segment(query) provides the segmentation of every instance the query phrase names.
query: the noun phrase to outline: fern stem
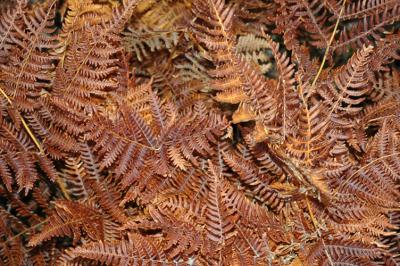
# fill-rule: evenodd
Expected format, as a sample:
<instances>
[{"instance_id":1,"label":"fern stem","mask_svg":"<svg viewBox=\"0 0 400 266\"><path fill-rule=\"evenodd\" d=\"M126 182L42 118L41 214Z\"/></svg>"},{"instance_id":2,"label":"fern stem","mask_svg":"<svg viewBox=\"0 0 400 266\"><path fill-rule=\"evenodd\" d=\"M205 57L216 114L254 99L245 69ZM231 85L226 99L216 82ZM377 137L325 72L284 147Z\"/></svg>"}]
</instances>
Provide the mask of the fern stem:
<instances>
[{"instance_id":1,"label":"fern stem","mask_svg":"<svg viewBox=\"0 0 400 266\"><path fill-rule=\"evenodd\" d=\"M39 223L27 228L24 230L15 235L10 238L6 239L5 242L1 243L0 244L5 245L10 242L19 237L22 235L23 235L31 230L35 229L46 223L50 219L46 219Z\"/></svg>"},{"instance_id":2,"label":"fern stem","mask_svg":"<svg viewBox=\"0 0 400 266\"><path fill-rule=\"evenodd\" d=\"M39 149L39 152L42 156L44 153L44 151L40 142L34 135L30 128L21 114L20 114L17 109L17 114L21 120L22 123L24 128L27 132L29 136L32 140L37 148ZM13 102L12 101L1 87L0 88L0 92L5 98L11 106L13 106Z\"/></svg>"},{"instance_id":3,"label":"fern stem","mask_svg":"<svg viewBox=\"0 0 400 266\"><path fill-rule=\"evenodd\" d=\"M338 18L335 24L335 26L331 36L329 40L328 46L326 48L321 64L317 73L311 85L310 93L314 90L316 83L318 79L321 74L325 64L327 56L328 56L330 49L331 46L333 41L343 13L345 8L345 5L347 0L344 0L342 4Z\"/></svg>"},{"instance_id":4,"label":"fern stem","mask_svg":"<svg viewBox=\"0 0 400 266\"><path fill-rule=\"evenodd\" d=\"M71 200L71 196L70 198L69 193L66 187L66 184L63 178L58 175L57 174L56 182L60 188L61 192L65 199L70 200Z\"/></svg>"},{"instance_id":5,"label":"fern stem","mask_svg":"<svg viewBox=\"0 0 400 266\"><path fill-rule=\"evenodd\" d=\"M319 224L315 217L315 216L311 208L311 205L309 201L308 196L306 196L305 199L307 206L308 211L310 215L310 217L314 226L316 230L318 235L319 235Z\"/></svg>"},{"instance_id":6,"label":"fern stem","mask_svg":"<svg viewBox=\"0 0 400 266\"><path fill-rule=\"evenodd\" d=\"M39 150L39 152L42 156L44 153L44 151L41 144L40 145L40 141L36 138L31 130L25 120L19 112L17 110L17 113L22 122L23 126L34 143ZM56 180L57 184L60 186L62 193L66 199L70 199L70 198L63 182L61 182L59 175ZM1 87L0 88L0 92L5 98L10 105L13 106L13 102L12 101Z\"/></svg>"},{"instance_id":7,"label":"fern stem","mask_svg":"<svg viewBox=\"0 0 400 266\"><path fill-rule=\"evenodd\" d=\"M318 237L321 238L322 244L325 247L324 250L325 253L331 266L335 265L334 264L332 259L326 248L326 245L324 240L321 236L319 229L319 224L315 217L315 216L311 208L311 205L308 199L308 196L306 195L305 199L308 211L310 215L311 219L316 231Z\"/></svg>"}]
</instances>

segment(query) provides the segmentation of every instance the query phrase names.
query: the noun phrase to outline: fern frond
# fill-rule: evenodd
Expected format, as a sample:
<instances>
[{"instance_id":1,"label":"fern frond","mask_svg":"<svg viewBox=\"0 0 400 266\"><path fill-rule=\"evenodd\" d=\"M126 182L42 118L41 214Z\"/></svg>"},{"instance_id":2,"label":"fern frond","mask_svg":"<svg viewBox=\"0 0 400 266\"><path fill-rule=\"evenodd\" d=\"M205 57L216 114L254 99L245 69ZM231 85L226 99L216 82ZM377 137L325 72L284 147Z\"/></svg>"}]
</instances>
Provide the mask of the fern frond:
<instances>
[{"instance_id":1,"label":"fern frond","mask_svg":"<svg viewBox=\"0 0 400 266\"><path fill-rule=\"evenodd\" d=\"M179 40L180 33L176 31L168 32L170 31L162 31L152 30L147 28L139 29L128 28L128 29L124 34L124 46L126 47L127 51L134 52L139 61L143 61L145 57L149 57L149 53L152 53L164 49L171 49L178 44Z\"/></svg>"},{"instance_id":2,"label":"fern frond","mask_svg":"<svg viewBox=\"0 0 400 266\"><path fill-rule=\"evenodd\" d=\"M234 226L237 219L237 216L231 208L230 210L223 200L223 193L222 195L223 184L220 180L220 173L216 172L214 165L209 161L209 177L210 193L207 204L206 217L207 218L206 223L207 237L211 240L223 245L228 245L230 238L235 235Z\"/></svg>"},{"instance_id":3,"label":"fern frond","mask_svg":"<svg viewBox=\"0 0 400 266\"><path fill-rule=\"evenodd\" d=\"M55 213L49 218L48 223L43 227L42 232L33 236L28 243L29 246L36 246L47 240L54 237L67 236L73 237L74 242L79 240L81 235L81 230L85 231L91 240L100 240L104 239L104 225L101 213L91 207L80 203L68 201L57 201L55 204Z\"/></svg>"},{"instance_id":4,"label":"fern frond","mask_svg":"<svg viewBox=\"0 0 400 266\"><path fill-rule=\"evenodd\" d=\"M348 63L335 73L333 77L319 92L329 106L329 110L328 114L329 116L336 113L346 112L351 114L359 111L361 109L357 106L365 100L365 95L369 92L370 88L369 77L367 76L368 66L371 54L374 48L371 46L364 47L355 54L352 57Z\"/></svg>"},{"instance_id":5,"label":"fern frond","mask_svg":"<svg viewBox=\"0 0 400 266\"><path fill-rule=\"evenodd\" d=\"M68 253L72 258L80 257L103 263L110 265L115 265L144 264L149 264L159 263L167 265L172 265L172 262L169 262L165 254L161 251L159 247L150 240L143 237L138 234L129 234L127 240L122 240L112 244L108 244L101 242L88 243L88 244L69 250Z\"/></svg>"},{"instance_id":6,"label":"fern frond","mask_svg":"<svg viewBox=\"0 0 400 266\"><path fill-rule=\"evenodd\" d=\"M379 40L383 35L388 33L385 28L387 26L393 23L399 19L400 15L400 4L387 4L382 11L380 8L376 8L374 14L370 16L364 16L362 20L357 21L357 23L350 26L342 31L336 44L334 44L332 48L341 51L349 47L355 48L359 48L370 45Z\"/></svg>"},{"instance_id":7,"label":"fern frond","mask_svg":"<svg viewBox=\"0 0 400 266\"><path fill-rule=\"evenodd\" d=\"M363 244L358 242L354 242L350 240L343 239L335 239L331 240L320 240L312 247L307 255L306 260L307 265L324 265L324 263L332 263L339 262L343 260L346 262L356 259L360 259L366 261L371 260L378 257L382 254L379 250L373 246L369 244Z\"/></svg>"},{"instance_id":8,"label":"fern frond","mask_svg":"<svg viewBox=\"0 0 400 266\"><path fill-rule=\"evenodd\" d=\"M392 0L383 0L385 1L379 0L381 1L375 0L370 0L366 1L356 1L348 5L343 14L342 17L343 20L348 20L356 18L361 18L365 16L369 16L374 15L378 12L382 12L386 9L390 9L397 5L396 1Z\"/></svg>"}]
</instances>

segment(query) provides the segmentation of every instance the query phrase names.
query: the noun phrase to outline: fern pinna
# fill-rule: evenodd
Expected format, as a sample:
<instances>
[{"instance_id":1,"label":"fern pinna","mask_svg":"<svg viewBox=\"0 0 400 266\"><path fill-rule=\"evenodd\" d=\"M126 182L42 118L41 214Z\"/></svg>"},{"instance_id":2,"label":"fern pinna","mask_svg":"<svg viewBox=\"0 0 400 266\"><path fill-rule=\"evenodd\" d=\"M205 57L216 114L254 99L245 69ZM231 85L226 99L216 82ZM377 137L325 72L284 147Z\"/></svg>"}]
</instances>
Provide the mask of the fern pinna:
<instances>
[{"instance_id":1,"label":"fern pinna","mask_svg":"<svg viewBox=\"0 0 400 266\"><path fill-rule=\"evenodd\" d=\"M52 0L36 1L0 1L0 265L400 265L399 233L400 221L400 69L400 2L395 0L298 0L201 0L156 1L146 0Z\"/></svg>"}]
</instances>

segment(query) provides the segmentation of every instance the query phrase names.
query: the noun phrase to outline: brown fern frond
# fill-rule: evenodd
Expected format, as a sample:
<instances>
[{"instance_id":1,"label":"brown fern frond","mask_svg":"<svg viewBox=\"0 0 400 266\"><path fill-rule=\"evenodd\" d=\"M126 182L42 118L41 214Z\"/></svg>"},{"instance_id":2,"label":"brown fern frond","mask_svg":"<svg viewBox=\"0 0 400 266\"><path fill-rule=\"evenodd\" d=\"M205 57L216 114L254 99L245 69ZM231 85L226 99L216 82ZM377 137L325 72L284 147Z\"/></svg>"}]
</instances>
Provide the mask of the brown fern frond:
<instances>
[{"instance_id":1,"label":"brown fern frond","mask_svg":"<svg viewBox=\"0 0 400 266\"><path fill-rule=\"evenodd\" d=\"M330 17L323 2L310 0L298 1L294 1L290 0L288 1L283 1L284 4L283 7L288 9L289 15L287 22L292 22L294 23L288 27L295 27L299 25L298 21L302 21L301 26L301 30L305 30L309 34L311 39L310 42L313 45L320 48L327 48L329 41L329 37L331 34L332 26L326 24ZM302 32L297 33L302 35Z\"/></svg>"},{"instance_id":2,"label":"brown fern frond","mask_svg":"<svg viewBox=\"0 0 400 266\"><path fill-rule=\"evenodd\" d=\"M22 237L15 237L12 231L15 226L14 223L15 221L9 213L5 210L1 208L0 211L0 240L1 238L0 245L0 257L4 265L22 265L24 260L24 255L22 243Z\"/></svg>"},{"instance_id":3,"label":"brown fern frond","mask_svg":"<svg viewBox=\"0 0 400 266\"><path fill-rule=\"evenodd\" d=\"M104 227L102 216L98 211L86 205L75 202L67 201L59 201L55 203L55 213L49 217L48 224L46 224L40 233L31 238L28 244L30 246L36 246L53 237L68 236L73 237L73 241L78 241L80 238L82 229L92 240L100 240L104 239L103 227Z\"/></svg>"},{"instance_id":4,"label":"brown fern frond","mask_svg":"<svg viewBox=\"0 0 400 266\"><path fill-rule=\"evenodd\" d=\"M364 94L365 95L370 91L369 80L367 75L368 65L371 53L373 49L372 45L367 47L364 47L355 54L351 58L347 65L341 68L340 71L336 72L332 80L326 85L326 91L318 91L322 95L329 105L329 115L343 111L350 113L358 112L360 108L355 107L365 100Z\"/></svg>"},{"instance_id":5,"label":"brown fern frond","mask_svg":"<svg viewBox=\"0 0 400 266\"><path fill-rule=\"evenodd\" d=\"M357 21L357 23L349 26L342 31L337 42L333 47L333 49L337 49L340 51L346 49L349 47L356 48L360 48L364 46L372 44L374 40L379 40L381 36L388 33L385 28L386 27L397 21L400 15L400 5L394 3L390 4L391 3L383 4L384 8L375 8L374 13L370 15L364 15L362 20ZM368 10L368 8L365 8L364 11Z\"/></svg>"},{"instance_id":6,"label":"brown fern frond","mask_svg":"<svg viewBox=\"0 0 400 266\"><path fill-rule=\"evenodd\" d=\"M0 3L0 264L5 265L342 265L399 265L400 192L400 81L399 2L391 0L269 0L151 0L147 1L129 0L13 0Z\"/></svg>"},{"instance_id":7,"label":"brown fern frond","mask_svg":"<svg viewBox=\"0 0 400 266\"><path fill-rule=\"evenodd\" d=\"M149 54L163 49L167 49L169 50L178 45L181 34L177 31L172 31L152 30L146 27L139 29L128 28L128 31L124 32L124 45L129 52L133 52L135 54L139 61L143 61L145 58L150 56Z\"/></svg>"},{"instance_id":8,"label":"brown fern frond","mask_svg":"<svg viewBox=\"0 0 400 266\"><path fill-rule=\"evenodd\" d=\"M69 255L73 258L80 257L103 263L110 265L115 265L134 264L138 263L142 264L147 263L153 264L154 263L161 263L167 265L172 265L174 262L169 262L166 256L154 242L137 234L129 234L127 240L123 240L112 244L108 244L100 242L89 243L85 245L68 251Z\"/></svg>"},{"instance_id":9,"label":"brown fern frond","mask_svg":"<svg viewBox=\"0 0 400 266\"><path fill-rule=\"evenodd\" d=\"M380 1L374 0L370 0L368 1L356 1L347 5L347 6L342 16L343 21L344 20L348 20L356 18L361 18L365 16L368 16L376 14L376 12L381 12L387 9L393 8L396 4L396 1L390 0Z\"/></svg>"},{"instance_id":10,"label":"brown fern frond","mask_svg":"<svg viewBox=\"0 0 400 266\"><path fill-rule=\"evenodd\" d=\"M344 239L322 240L322 239L314 245L306 255L305 262L309 265L325 265L331 263L336 263L345 262L350 263L351 259L357 261L357 259L366 262L378 257L382 255L378 248L371 245L354 242L350 239Z\"/></svg>"},{"instance_id":11,"label":"brown fern frond","mask_svg":"<svg viewBox=\"0 0 400 266\"><path fill-rule=\"evenodd\" d=\"M210 195L208 199L207 205L206 216L206 224L207 236L210 240L214 241L223 246L230 245L231 239L235 234L234 227L235 222L236 224L237 216L233 210L229 209L227 205L223 201L223 193L222 195L223 184L220 180L220 173L218 173L213 164L209 161L209 166L210 178L209 182L210 188Z\"/></svg>"}]
</instances>

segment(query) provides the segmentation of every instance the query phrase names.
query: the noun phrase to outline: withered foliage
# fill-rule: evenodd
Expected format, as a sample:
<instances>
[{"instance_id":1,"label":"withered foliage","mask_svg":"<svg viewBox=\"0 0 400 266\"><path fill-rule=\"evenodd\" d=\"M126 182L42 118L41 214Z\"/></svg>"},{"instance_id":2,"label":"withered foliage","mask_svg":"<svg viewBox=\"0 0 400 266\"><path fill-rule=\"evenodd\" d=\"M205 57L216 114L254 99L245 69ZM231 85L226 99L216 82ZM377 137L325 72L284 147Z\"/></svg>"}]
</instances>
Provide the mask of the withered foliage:
<instances>
[{"instance_id":1,"label":"withered foliage","mask_svg":"<svg viewBox=\"0 0 400 266\"><path fill-rule=\"evenodd\" d=\"M38 1L0 1L0 265L400 265L400 69L400 1L396 0L136 0L54 0Z\"/></svg>"}]
</instances>

